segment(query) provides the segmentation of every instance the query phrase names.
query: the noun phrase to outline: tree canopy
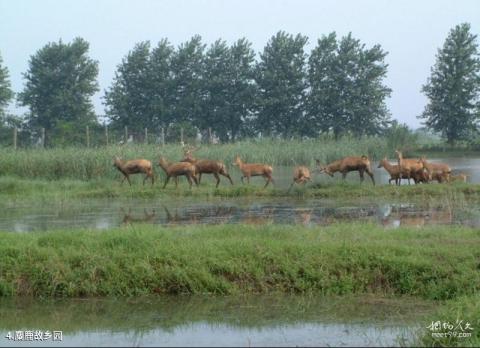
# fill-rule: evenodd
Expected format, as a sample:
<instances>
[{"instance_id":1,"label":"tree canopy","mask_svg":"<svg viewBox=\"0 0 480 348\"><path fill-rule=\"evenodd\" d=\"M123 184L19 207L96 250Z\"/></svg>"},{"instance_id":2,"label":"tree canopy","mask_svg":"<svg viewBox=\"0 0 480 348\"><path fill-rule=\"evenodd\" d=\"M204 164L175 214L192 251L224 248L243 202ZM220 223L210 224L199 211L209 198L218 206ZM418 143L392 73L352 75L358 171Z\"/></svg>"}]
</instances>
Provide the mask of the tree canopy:
<instances>
[{"instance_id":1,"label":"tree canopy","mask_svg":"<svg viewBox=\"0 0 480 348\"><path fill-rule=\"evenodd\" d=\"M456 140L468 139L477 129L480 116L479 109L480 81L480 62L477 41L477 36L470 33L470 24L464 23L457 26L450 31L442 48L438 50L435 64L431 70L431 74L426 84L422 88L422 92L428 97L428 103L420 117L428 128L440 133L446 138L448 143L453 144Z\"/></svg>"}]
</instances>

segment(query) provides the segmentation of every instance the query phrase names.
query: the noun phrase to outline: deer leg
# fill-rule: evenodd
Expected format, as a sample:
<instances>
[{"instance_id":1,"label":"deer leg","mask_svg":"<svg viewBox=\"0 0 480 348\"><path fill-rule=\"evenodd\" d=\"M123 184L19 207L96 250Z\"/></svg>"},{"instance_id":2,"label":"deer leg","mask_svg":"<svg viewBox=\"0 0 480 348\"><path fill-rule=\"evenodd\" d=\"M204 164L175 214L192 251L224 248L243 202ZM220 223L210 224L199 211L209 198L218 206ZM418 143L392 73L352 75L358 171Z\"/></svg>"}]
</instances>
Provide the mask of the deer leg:
<instances>
[{"instance_id":1,"label":"deer leg","mask_svg":"<svg viewBox=\"0 0 480 348\"><path fill-rule=\"evenodd\" d=\"M189 183L190 189L192 188L192 182L191 175L189 175L187 174L186 176Z\"/></svg>"},{"instance_id":2,"label":"deer leg","mask_svg":"<svg viewBox=\"0 0 480 348\"><path fill-rule=\"evenodd\" d=\"M170 176L167 175L163 188L165 188L170 179Z\"/></svg>"},{"instance_id":3,"label":"deer leg","mask_svg":"<svg viewBox=\"0 0 480 348\"><path fill-rule=\"evenodd\" d=\"M222 175L228 178L231 184L232 186L233 184L233 182L229 174L227 173L219 173Z\"/></svg>"},{"instance_id":4,"label":"deer leg","mask_svg":"<svg viewBox=\"0 0 480 348\"><path fill-rule=\"evenodd\" d=\"M213 174L217 181L216 184L216 188L218 188L220 181L219 175L217 173L213 173Z\"/></svg>"},{"instance_id":5,"label":"deer leg","mask_svg":"<svg viewBox=\"0 0 480 348\"><path fill-rule=\"evenodd\" d=\"M244 184L244 176L242 176L241 179L242 184Z\"/></svg>"},{"instance_id":6,"label":"deer leg","mask_svg":"<svg viewBox=\"0 0 480 348\"><path fill-rule=\"evenodd\" d=\"M198 188L199 185L199 181L196 177L195 175L192 175L193 180Z\"/></svg>"},{"instance_id":7,"label":"deer leg","mask_svg":"<svg viewBox=\"0 0 480 348\"><path fill-rule=\"evenodd\" d=\"M366 171L367 173L370 177L374 186L375 186L375 182L373 174L370 170L367 169Z\"/></svg>"},{"instance_id":8,"label":"deer leg","mask_svg":"<svg viewBox=\"0 0 480 348\"><path fill-rule=\"evenodd\" d=\"M360 170L359 173L360 178L360 182L363 183L364 181L364 171Z\"/></svg>"},{"instance_id":9,"label":"deer leg","mask_svg":"<svg viewBox=\"0 0 480 348\"><path fill-rule=\"evenodd\" d=\"M202 173L199 173L198 182L198 184L200 184L202 175Z\"/></svg>"},{"instance_id":10,"label":"deer leg","mask_svg":"<svg viewBox=\"0 0 480 348\"><path fill-rule=\"evenodd\" d=\"M130 186L131 186L131 182L128 175L127 174L126 178Z\"/></svg>"},{"instance_id":11,"label":"deer leg","mask_svg":"<svg viewBox=\"0 0 480 348\"><path fill-rule=\"evenodd\" d=\"M346 178L347 172L342 172L342 179L345 180Z\"/></svg>"},{"instance_id":12,"label":"deer leg","mask_svg":"<svg viewBox=\"0 0 480 348\"><path fill-rule=\"evenodd\" d=\"M173 177L175 178L175 187L177 190L178 186L178 179L179 181L178 176Z\"/></svg>"}]
</instances>

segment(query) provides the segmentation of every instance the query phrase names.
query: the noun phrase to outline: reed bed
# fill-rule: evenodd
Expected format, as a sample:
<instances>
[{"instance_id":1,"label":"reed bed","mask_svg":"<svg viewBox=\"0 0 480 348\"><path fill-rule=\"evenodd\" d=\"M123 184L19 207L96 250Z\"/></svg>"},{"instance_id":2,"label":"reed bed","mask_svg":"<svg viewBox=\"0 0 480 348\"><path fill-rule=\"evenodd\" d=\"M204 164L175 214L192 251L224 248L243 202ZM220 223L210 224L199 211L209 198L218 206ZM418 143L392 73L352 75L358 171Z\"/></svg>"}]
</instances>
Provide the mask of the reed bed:
<instances>
[{"instance_id":1,"label":"reed bed","mask_svg":"<svg viewBox=\"0 0 480 348\"><path fill-rule=\"evenodd\" d=\"M163 147L155 144L127 144L129 145L92 148L73 147L42 149L37 148L13 150L9 148L0 149L0 175L7 175L25 178L41 178L51 180L56 180L61 178L87 180L98 178L115 179L119 174L112 166L114 156L118 156L124 159L145 158L154 162L157 172L162 172L157 166L158 158L162 155L171 161L177 161L182 159L183 153L182 147L178 144L169 144ZM330 162L345 156L354 155L369 155L373 160L388 155L393 156L393 149L388 149L387 142L384 138L374 137L367 137L358 139L345 137L337 141L326 138L303 140L253 139L232 143L213 145L201 145L200 149L193 154L198 158L206 158L224 161L228 167L232 166L235 155L240 155L245 162L260 162L275 165L282 165L293 166L298 164L311 165L318 159L323 163Z\"/></svg>"}]
</instances>

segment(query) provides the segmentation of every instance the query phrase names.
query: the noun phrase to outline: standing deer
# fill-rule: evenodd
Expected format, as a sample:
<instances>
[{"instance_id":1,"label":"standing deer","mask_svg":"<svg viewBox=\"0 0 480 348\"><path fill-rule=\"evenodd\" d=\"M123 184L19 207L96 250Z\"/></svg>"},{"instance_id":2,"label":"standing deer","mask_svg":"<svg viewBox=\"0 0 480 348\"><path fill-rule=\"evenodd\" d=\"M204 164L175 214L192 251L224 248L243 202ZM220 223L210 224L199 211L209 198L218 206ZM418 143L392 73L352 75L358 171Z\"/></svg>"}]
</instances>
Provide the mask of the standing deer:
<instances>
[{"instance_id":1,"label":"standing deer","mask_svg":"<svg viewBox=\"0 0 480 348\"><path fill-rule=\"evenodd\" d=\"M190 163L194 165L196 169L196 174L199 175L198 179L198 183L202 182L201 181L202 174L213 174L216 180L216 187L218 187L220 182L220 175L227 177L232 185L233 185L232 179L228 173L225 164L219 161L204 159L199 160L193 157L192 152L197 150L198 148L193 149L195 150L189 149L184 151L184 157L180 162L186 162Z\"/></svg>"},{"instance_id":2,"label":"standing deer","mask_svg":"<svg viewBox=\"0 0 480 348\"><path fill-rule=\"evenodd\" d=\"M238 166L242 174L241 180L244 184L244 178L247 177L247 183L249 184L251 176L262 176L266 179L266 183L264 187L267 187L270 182L274 183L272 175L273 171L272 166L264 164L260 164L256 163L252 164L243 163L239 156L237 155L233 164L234 165Z\"/></svg>"},{"instance_id":3,"label":"standing deer","mask_svg":"<svg viewBox=\"0 0 480 348\"><path fill-rule=\"evenodd\" d=\"M178 189L178 176L186 176L191 188L192 186L192 179L198 187L198 182L195 175L196 174L196 170L194 165L190 163L186 162L168 163L166 159L162 155L159 160L158 165L165 171L166 175L166 179L163 188L165 188L167 184L171 177L175 177L175 184Z\"/></svg>"},{"instance_id":4,"label":"standing deer","mask_svg":"<svg viewBox=\"0 0 480 348\"><path fill-rule=\"evenodd\" d=\"M379 162L379 164L377 168L381 168L383 167L390 175L389 184L391 184L391 181L394 180L396 185L400 185L401 175L401 173L399 165L394 165L389 162L386 156ZM402 178L408 178L406 176Z\"/></svg>"},{"instance_id":5,"label":"standing deer","mask_svg":"<svg viewBox=\"0 0 480 348\"><path fill-rule=\"evenodd\" d=\"M293 178L293 182L289 188L289 190L292 188L295 183L305 185L307 181L310 181L311 179L310 173L309 169L305 166L298 166L294 168Z\"/></svg>"},{"instance_id":6,"label":"standing deer","mask_svg":"<svg viewBox=\"0 0 480 348\"><path fill-rule=\"evenodd\" d=\"M419 163L418 159L404 159L401 151L397 150L396 149L395 153L397 157L402 177L408 179L408 183L410 184L410 178L413 178L423 176L423 167L421 163Z\"/></svg>"},{"instance_id":7,"label":"standing deer","mask_svg":"<svg viewBox=\"0 0 480 348\"><path fill-rule=\"evenodd\" d=\"M451 175L450 178L449 182L457 181L461 181L462 182L467 183L467 181L468 177L470 176L464 173L460 173L456 175Z\"/></svg>"},{"instance_id":8,"label":"standing deer","mask_svg":"<svg viewBox=\"0 0 480 348\"><path fill-rule=\"evenodd\" d=\"M433 163L427 162L426 158L427 157L423 156L418 160L418 164L422 165L422 168L426 170L429 176L430 180L436 180L440 183L445 182L449 182L451 173L452 172L451 168L447 164L441 163Z\"/></svg>"},{"instance_id":9,"label":"standing deer","mask_svg":"<svg viewBox=\"0 0 480 348\"><path fill-rule=\"evenodd\" d=\"M364 173L366 172L370 177L372 181L373 185L375 185L375 182L372 170L370 161L367 156L363 155L359 157L353 156L346 157L340 160L335 161L323 167L318 159L316 159L317 166L320 173L324 173L333 177L335 172L342 172L342 178L345 180L347 173L353 171L358 171L359 173L361 182L365 181L364 180Z\"/></svg>"},{"instance_id":10,"label":"standing deer","mask_svg":"<svg viewBox=\"0 0 480 348\"><path fill-rule=\"evenodd\" d=\"M153 173L152 164L149 160L141 159L126 161L122 160L118 157L115 156L113 166L117 168L124 176L121 182L122 185L126 178L130 186L132 185L128 176L132 174L145 173L145 177L143 181L144 186L146 179L150 177L152 185L153 187L154 182L154 178Z\"/></svg>"}]
</instances>

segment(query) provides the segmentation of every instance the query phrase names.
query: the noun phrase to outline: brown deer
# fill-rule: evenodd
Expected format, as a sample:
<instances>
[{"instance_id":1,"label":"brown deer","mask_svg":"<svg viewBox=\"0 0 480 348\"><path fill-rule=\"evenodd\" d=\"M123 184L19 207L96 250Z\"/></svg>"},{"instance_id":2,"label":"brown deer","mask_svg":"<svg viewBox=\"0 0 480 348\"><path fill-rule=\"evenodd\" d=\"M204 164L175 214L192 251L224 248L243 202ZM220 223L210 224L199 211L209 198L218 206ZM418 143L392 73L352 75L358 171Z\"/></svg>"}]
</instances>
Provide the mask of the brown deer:
<instances>
[{"instance_id":1,"label":"brown deer","mask_svg":"<svg viewBox=\"0 0 480 348\"><path fill-rule=\"evenodd\" d=\"M220 182L220 175L227 177L232 185L233 185L232 179L228 173L226 166L222 162L214 160L203 159L199 160L193 157L192 152L197 150L197 148L194 150L189 149L183 152L185 157L180 162L186 162L190 163L194 165L196 169L196 174L199 175L198 180L199 185L201 181L202 174L213 174L216 180L216 187L218 187Z\"/></svg>"},{"instance_id":2,"label":"brown deer","mask_svg":"<svg viewBox=\"0 0 480 348\"><path fill-rule=\"evenodd\" d=\"M353 156L346 157L340 160L335 161L323 167L318 159L316 159L317 166L320 173L324 173L333 177L336 172L342 172L342 178L345 179L348 172L355 171L359 172L361 182L365 181L364 180L364 173L366 172L370 177L372 181L373 185L375 185L375 182L372 170L370 161L367 156L364 155L359 157Z\"/></svg>"},{"instance_id":3,"label":"brown deer","mask_svg":"<svg viewBox=\"0 0 480 348\"><path fill-rule=\"evenodd\" d=\"M409 185L410 183L410 178L423 177L423 166L418 161L418 159L404 159L401 151L397 150L396 149L395 153L397 157L402 177L406 177L408 180ZM415 181L414 179L415 183L418 183Z\"/></svg>"},{"instance_id":4,"label":"brown deer","mask_svg":"<svg viewBox=\"0 0 480 348\"><path fill-rule=\"evenodd\" d=\"M234 165L238 166L242 174L241 180L244 184L244 178L247 177L247 183L250 183L250 176L262 176L266 179L266 183L264 187L267 187L270 182L274 183L272 175L273 171L272 166L264 164L260 164L256 163L252 164L243 163L239 156L237 155L233 164Z\"/></svg>"},{"instance_id":5,"label":"brown deer","mask_svg":"<svg viewBox=\"0 0 480 348\"><path fill-rule=\"evenodd\" d=\"M426 158L427 157L423 156L418 160L418 164L422 165L422 168L426 170L429 176L429 180L436 180L440 183L445 182L449 182L451 173L452 172L451 168L447 164L441 163L433 163L427 162Z\"/></svg>"},{"instance_id":6,"label":"brown deer","mask_svg":"<svg viewBox=\"0 0 480 348\"><path fill-rule=\"evenodd\" d=\"M395 165L390 163L386 157L379 162L378 168L384 168L390 175L389 184L391 184L391 180L395 180L396 185L400 185L401 179L406 179L410 180L410 176L409 178L404 171L402 174L399 165ZM426 183L429 181L428 174L424 171L415 172L412 177L416 184L421 182Z\"/></svg>"},{"instance_id":7,"label":"brown deer","mask_svg":"<svg viewBox=\"0 0 480 348\"><path fill-rule=\"evenodd\" d=\"M449 182L460 181L466 183L468 178L470 176L464 173L460 173L456 175L451 175L450 178Z\"/></svg>"},{"instance_id":8,"label":"brown deer","mask_svg":"<svg viewBox=\"0 0 480 348\"><path fill-rule=\"evenodd\" d=\"M290 187L289 186L289 190L292 188L295 183L305 185L306 183L307 182L311 180L310 171L306 166L297 166L294 168L293 177L293 181Z\"/></svg>"},{"instance_id":9,"label":"brown deer","mask_svg":"<svg viewBox=\"0 0 480 348\"><path fill-rule=\"evenodd\" d=\"M391 181L394 180L396 185L400 185L400 181L402 178L409 179L407 176L401 177L401 173L399 165L394 165L389 162L386 156L382 160L381 159L377 168L381 168L383 167L390 175L389 184L391 184Z\"/></svg>"},{"instance_id":10,"label":"brown deer","mask_svg":"<svg viewBox=\"0 0 480 348\"><path fill-rule=\"evenodd\" d=\"M147 178L151 178L152 187L154 183L154 177L153 173L152 164L149 160L141 159L126 161L122 160L118 157L115 156L113 166L117 168L124 176L121 182L122 185L126 178L130 186L132 185L128 176L132 174L145 173L145 177L143 181L143 186Z\"/></svg>"},{"instance_id":11,"label":"brown deer","mask_svg":"<svg viewBox=\"0 0 480 348\"><path fill-rule=\"evenodd\" d=\"M191 188L192 186L192 179L198 187L198 182L195 175L196 174L196 170L194 165L190 163L186 162L168 163L166 159L162 155L159 160L158 165L165 171L166 175L166 179L163 188L165 188L167 184L171 177L175 177L175 184L178 189L178 176L186 176Z\"/></svg>"}]
</instances>

